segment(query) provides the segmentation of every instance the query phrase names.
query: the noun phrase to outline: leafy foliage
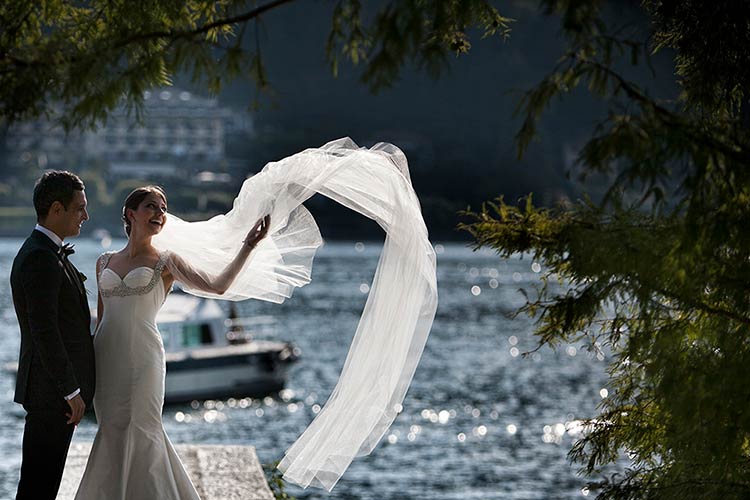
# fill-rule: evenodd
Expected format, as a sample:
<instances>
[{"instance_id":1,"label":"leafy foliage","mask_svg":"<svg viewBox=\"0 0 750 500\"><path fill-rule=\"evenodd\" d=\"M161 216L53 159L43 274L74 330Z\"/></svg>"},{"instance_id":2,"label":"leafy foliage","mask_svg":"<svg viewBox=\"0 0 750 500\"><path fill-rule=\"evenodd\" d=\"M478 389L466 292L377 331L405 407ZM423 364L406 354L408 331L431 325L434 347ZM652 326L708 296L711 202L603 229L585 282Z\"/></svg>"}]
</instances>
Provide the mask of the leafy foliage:
<instances>
[{"instance_id":1,"label":"leafy foliage","mask_svg":"<svg viewBox=\"0 0 750 500\"><path fill-rule=\"evenodd\" d=\"M275 500L296 500L296 497L290 496L285 489L285 483L283 479L283 475L279 469L277 468L280 461L276 461L267 465L265 462L262 466L270 489L274 496Z\"/></svg>"},{"instance_id":2,"label":"leafy foliage","mask_svg":"<svg viewBox=\"0 0 750 500\"><path fill-rule=\"evenodd\" d=\"M142 111L144 90L170 85L174 74L184 73L203 83L214 93L230 80L241 75L252 77L261 92L269 87L261 46L258 23L263 15L294 0L269 0L264 3L245 0L152 0L135 2L104 0L77 2L62 0L9 0L0 5L0 121L12 122L44 115L60 116L66 128L91 126L104 119L124 99L126 106L138 114ZM367 25L362 19L360 0L339 0L334 6L327 52L335 74L341 56L355 64L364 63L363 78L375 90L388 86L396 79L402 66L411 59L437 77L445 65L448 53L464 54L470 46L467 31L473 27L481 28L484 36L507 35L510 20L502 17L488 0L455 0L436 2L425 0L395 0L375 3L379 9Z\"/></svg>"},{"instance_id":3,"label":"leafy foliage","mask_svg":"<svg viewBox=\"0 0 750 500\"><path fill-rule=\"evenodd\" d=\"M587 421L588 434L571 449L571 456L593 480L605 471L629 462L624 472L591 483L603 499L737 499L750 497L750 387L745 383L750 375L750 242L750 145L747 122L749 88L747 39L749 35L750 6L745 2L649 1L643 3L653 23L653 46L607 32L596 3L547 1L547 9L560 14L571 44L553 72L525 95L518 110L526 117L517 137L521 154L535 135L537 120L552 100L582 85L611 102L612 110L577 157L583 174L604 173L611 179L611 187L600 204L588 200L553 208L535 208L530 196L519 207L500 200L487 204L462 227L474 235L477 246L490 246L506 257L518 252L533 252L548 268L543 287L521 310L536 318L540 345L582 341L612 351L610 396L603 402L600 415ZM614 69L620 58L629 57L633 65L649 57L652 50L673 49L682 93L669 102L659 102ZM564 295L546 284L553 278L569 284Z\"/></svg>"},{"instance_id":4,"label":"leafy foliage","mask_svg":"<svg viewBox=\"0 0 750 500\"><path fill-rule=\"evenodd\" d=\"M5 29L0 36L0 86L3 90L0 113L8 122L51 113L58 106L62 106L65 126L87 125L104 118L124 97L128 105L137 111L141 109L143 92L153 87L170 85L172 75L178 71L191 72L195 78L204 78L212 91L218 90L222 76L235 76L247 67L247 59L241 57L240 38L235 36L235 26L229 21L242 3L230 0L211 2L201 0L130 2L115 1L69 2L58 0L45 0L37 2L4 2L0 8L0 18ZM261 75L256 75L259 85L264 85ZM244 14L246 18L255 17L252 12Z\"/></svg>"},{"instance_id":5,"label":"leafy foliage","mask_svg":"<svg viewBox=\"0 0 750 500\"><path fill-rule=\"evenodd\" d=\"M490 3L484 0L449 0L437 2L429 0L412 0L390 3L377 13L369 30L363 29L362 14L362 2L358 0L342 0L337 5L334 12L332 29L329 36L327 50L334 74L337 72L339 52L356 64L363 60L368 62L361 78L371 89L376 90L389 86L398 76L401 69L409 58L436 79L447 66L449 53L459 55L467 53L471 47L468 28L475 27L482 31L482 37L500 36L507 37L510 32L511 19L501 16Z\"/></svg>"}]
</instances>

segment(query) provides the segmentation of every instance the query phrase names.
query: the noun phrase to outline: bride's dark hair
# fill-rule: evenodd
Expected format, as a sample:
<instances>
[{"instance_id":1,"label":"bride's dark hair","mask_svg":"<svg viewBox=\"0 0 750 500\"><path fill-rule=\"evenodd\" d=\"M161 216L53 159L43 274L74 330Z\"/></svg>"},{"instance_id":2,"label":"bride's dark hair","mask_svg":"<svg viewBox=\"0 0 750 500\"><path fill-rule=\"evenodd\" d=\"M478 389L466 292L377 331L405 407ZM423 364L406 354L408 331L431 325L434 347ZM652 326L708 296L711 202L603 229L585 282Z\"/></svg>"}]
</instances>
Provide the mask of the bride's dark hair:
<instances>
[{"instance_id":1,"label":"bride's dark hair","mask_svg":"<svg viewBox=\"0 0 750 500\"><path fill-rule=\"evenodd\" d=\"M167 203L167 197L162 187L154 185L149 185L134 189L126 198L124 204L122 211L122 218L124 225L125 232L129 237L131 229L131 223L126 216L127 209L136 210L143 200L150 194L155 194L159 196Z\"/></svg>"}]
</instances>

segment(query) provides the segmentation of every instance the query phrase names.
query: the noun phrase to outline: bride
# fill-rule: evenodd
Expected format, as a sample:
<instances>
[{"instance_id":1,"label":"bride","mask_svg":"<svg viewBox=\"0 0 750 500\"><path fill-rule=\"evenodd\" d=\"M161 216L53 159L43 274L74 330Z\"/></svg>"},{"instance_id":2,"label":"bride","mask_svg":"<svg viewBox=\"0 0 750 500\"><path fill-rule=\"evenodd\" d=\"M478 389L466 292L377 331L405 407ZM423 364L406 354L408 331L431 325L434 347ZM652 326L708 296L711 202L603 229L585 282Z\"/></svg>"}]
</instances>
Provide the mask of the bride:
<instances>
[{"instance_id":1,"label":"bride","mask_svg":"<svg viewBox=\"0 0 750 500\"><path fill-rule=\"evenodd\" d=\"M324 243L313 217L302 204L317 192L377 222L387 232L383 249L357 330L337 383L323 408L285 455L278 465L288 482L331 490L355 457L371 453L399 413L428 336L437 308L436 260L403 152L392 144L380 143L368 149L358 147L350 138L343 138L271 163L244 182L231 211L206 221L188 223L166 212L166 197L161 189L150 187L125 203L124 215L130 230L128 245L120 252L101 255L96 267L100 292L99 319L95 341L97 373L95 408L100 424L77 499L96 498L196 498L196 493L165 435L161 420L165 375L163 347L153 320L173 280L179 281L186 292L199 296L229 300L257 299L279 303L290 297L294 289L311 282L313 254ZM245 232L249 221L258 221L243 242L236 236Z\"/></svg>"},{"instance_id":2,"label":"bride","mask_svg":"<svg viewBox=\"0 0 750 500\"><path fill-rule=\"evenodd\" d=\"M197 493L164 430L161 417L164 395L165 361L162 340L156 326L155 317L175 279L201 290L221 295L227 290L252 251L268 232L271 217L263 217L248 233L238 253L221 274L211 277L194 269L176 254L157 250L152 244L152 238L161 232L166 221L167 202L164 190L154 185L133 190L124 202L123 215L128 241L123 250L102 254L97 262L97 276L99 289L97 323L94 341L97 379L94 405L99 426L76 499L198 499Z\"/></svg>"}]
</instances>

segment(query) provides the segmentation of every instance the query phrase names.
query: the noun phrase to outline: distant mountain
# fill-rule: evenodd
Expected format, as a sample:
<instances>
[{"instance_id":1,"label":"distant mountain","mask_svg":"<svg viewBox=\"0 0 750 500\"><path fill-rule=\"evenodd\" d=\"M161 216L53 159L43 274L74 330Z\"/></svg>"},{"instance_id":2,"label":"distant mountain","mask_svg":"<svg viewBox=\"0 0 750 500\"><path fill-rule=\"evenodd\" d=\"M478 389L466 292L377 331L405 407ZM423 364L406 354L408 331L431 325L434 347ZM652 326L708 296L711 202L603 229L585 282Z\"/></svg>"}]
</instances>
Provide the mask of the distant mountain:
<instances>
[{"instance_id":1,"label":"distant mountain","mask_svg":"<svg viewBox=\"0 0 750 500\"><path fill-rule=\"evenodd\" d=\"M405 68L398 83L374 96L359 80L359 68L342 63L339 78L333 78L324 53L334 1L301 1L283 5L262 17L259 38L273 94L261 97L259 110L249 111L257 91L250 81L236 81L228 85L219 97L220 104L237 110L248 109L255 132L252 138L238 136L227 141L227 155L241 160L234 163L247 166L248 174L261 169L266 163L345 135L366 147L383 140L401 146L409 159L414 187L419 195L428 227L435 239L456 238L457 211L503 194L508 201L533 191L536 201L549 205L561 199L578 197L583 191L575 176L568 177L578 150L607 111L607 103L597 102L585 92L576 92L551 108L540 125L539 136L522 160L517 160L514 139L521 120L513 115L521 95L552 70L566 43L561 39L559 20L540 14L537 1L516 0L497 4L502 14L515 19L509 40L483 39L475 32L470 53L452 61L447 72L436 82L414 67ZM327 200L315 198L308 204L320 223L324 236L356 238L381 234L373 224ZM676 95L672 63L667 54L653 60L656 78L643 68L634 75L656 95ZM610 2L609 18L646 27L645 20L634 1ZM175 85L205 94L205 89L178 76ZM585 189L595 198L605 185L588 184ZM255 43L254 24L249 24L246 43Z\"/></svg>"},{"instance_id":2,"label":"distant mountain","mask_svg":"<svg viewBox=\"0 0 750 500\"><path fill-rule=\"evenodd\" d=\"M339 77L334 79L325 60L324 47L329 28L332 2L294 2L277 9L263 17L260 41L275 96L261 99L262 107L254 114L258 140L247 153L257 158L258 165L347 134L364 146L384 140L401 146L409 157L416 188L463 202L473 202L500 194L514 197L533 190L546 200L577 194L576 186L564 176L580 144L589 136L597 120L603 117L607 108L584 93L575 94L550 110L540 129L540 136L523 161L518 161L513 140L520 121L512 116L522 91L531 87L552 69L563 47L558 19L540 15L537 2L520 1L499 3L500 12L515 19L509 40L473 38L472 52L453 61L448 73L436 82L414 68L406 68L396 86L373 96L358 80L358 69L344 64ZM219 99L235 108L249 105L255 95L254 86L238 81L228 87ZM654 91L673 91L674 83L669 59L655 60L658 80L651 79L644 70L640 76L649 78ZM638 2L618 2L612 8L611 18L644 21L633 7ZM458 178L481 186L456 185ZM436 181L435 176L447 176L448 183Z\"/></svg>"}]
</instances>

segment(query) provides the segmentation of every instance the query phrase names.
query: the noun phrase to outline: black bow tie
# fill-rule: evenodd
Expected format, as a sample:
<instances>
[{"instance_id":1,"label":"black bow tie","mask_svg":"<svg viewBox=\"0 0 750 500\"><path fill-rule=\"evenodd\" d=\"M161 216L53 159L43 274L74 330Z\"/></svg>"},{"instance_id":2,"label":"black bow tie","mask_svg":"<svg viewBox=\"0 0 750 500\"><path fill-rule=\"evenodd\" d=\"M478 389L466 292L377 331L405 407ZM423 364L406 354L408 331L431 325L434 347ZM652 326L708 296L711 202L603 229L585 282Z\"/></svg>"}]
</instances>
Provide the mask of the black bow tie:
<instances>
[{"instance_id":1,"label":"black bow tie","mask_svg":"<svg viewBox=\"0 0 750 500\"><path fill-rule=\"evenodd\" d=\"M58 251L58 255L59 255L64 258L66 258L70 255L76 252L74 250L74 245L70 244L63 244Z\"/></svg>"}]
</instances>

